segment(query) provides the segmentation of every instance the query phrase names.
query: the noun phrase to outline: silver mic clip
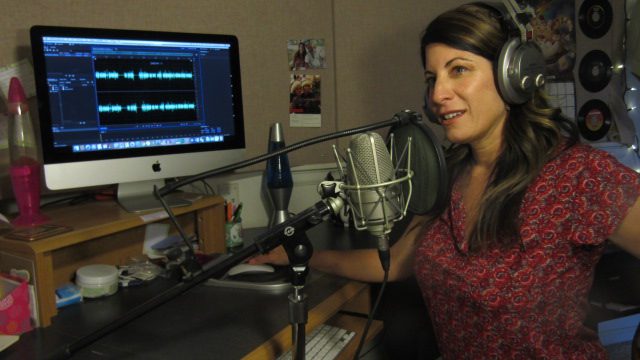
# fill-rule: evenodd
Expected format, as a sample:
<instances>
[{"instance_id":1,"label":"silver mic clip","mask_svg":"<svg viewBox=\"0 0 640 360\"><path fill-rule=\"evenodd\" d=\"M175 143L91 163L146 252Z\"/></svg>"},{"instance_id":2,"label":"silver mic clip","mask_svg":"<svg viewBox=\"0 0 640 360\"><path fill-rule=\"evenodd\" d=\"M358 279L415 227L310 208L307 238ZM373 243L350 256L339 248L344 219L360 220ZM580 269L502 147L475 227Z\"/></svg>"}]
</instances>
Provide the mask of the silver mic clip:
<instances>
[{"instance_id":1,"label":"silver mic clip","mask_svg":"<svg viewBox=\"0 0 640 360\"><path fill-rule=\"evenodd\" d=\"M412 190L411 179L413 175L411 168L411 139L409 138L403 150L398 154L393 137L390 138L389 151L380 136L376 133L367 133L361 138L352 140L353 148L347 148L347 157L345 161L348 166L346 172L335 145L333 147L338 167L342 177L347 180L342 186L344 197L350 207L354 224L357 230L367 230L374 235L379 236L388 234L391 230L394 222L401 220L406 214Z\"/></svg>"},{"instance_id":2,"label":"silver mic clip","mask_svg":"<svg viewBox=\"0 0 640 360\"><path fill-rule=\"evenodd\" d=\"M325 180L320 183L317 188L318 193L326 204L330 207L334 215L340 217L344 209L346 197L344 193L343 188L344 182L340 181L329 180Z\"/></svg>"}]
</instances>

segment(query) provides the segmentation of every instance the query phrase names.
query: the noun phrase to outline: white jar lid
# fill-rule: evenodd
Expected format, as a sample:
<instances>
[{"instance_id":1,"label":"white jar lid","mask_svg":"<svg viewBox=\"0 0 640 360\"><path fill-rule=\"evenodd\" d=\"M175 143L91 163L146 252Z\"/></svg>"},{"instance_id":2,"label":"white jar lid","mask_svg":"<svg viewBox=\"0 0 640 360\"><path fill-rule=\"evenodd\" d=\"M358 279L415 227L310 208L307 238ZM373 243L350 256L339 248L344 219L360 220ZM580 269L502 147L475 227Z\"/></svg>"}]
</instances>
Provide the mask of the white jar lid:
<instances>
[{"instance_id":1,"label":"white jar lid","mask_svg":"<svg viewBox=\"0 0 640 360\"><path fill-rule=\"evenodd\" d=\"M76 272L76 282L80 285L105 285L117 282L118 276L118 272L116 266L110 265L97 264L95 265L89 265L79 268Z\"/></svg>"}]
</instances>

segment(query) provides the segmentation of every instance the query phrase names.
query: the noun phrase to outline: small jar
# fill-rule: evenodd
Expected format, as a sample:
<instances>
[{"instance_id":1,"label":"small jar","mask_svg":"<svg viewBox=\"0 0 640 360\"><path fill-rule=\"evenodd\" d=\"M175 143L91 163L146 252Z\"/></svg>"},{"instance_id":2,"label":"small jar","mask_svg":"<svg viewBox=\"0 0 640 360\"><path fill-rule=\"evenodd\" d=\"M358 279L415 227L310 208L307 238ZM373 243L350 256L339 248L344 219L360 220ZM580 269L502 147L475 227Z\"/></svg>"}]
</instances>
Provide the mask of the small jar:
<instances>
[{"instance_id":1,"label":"small jar","mask_svg":"<svg viewBox=\"0 0 640 360\"><path fill-rule=\"evenodd\" d=\"M88 298L95 298L112 295L117 292L118 286L118 272L116 267L111 265L95 264L97 265L89 265L79 268L76 272L76 283L81 290L82 296Z\"/></svg>"},{"instance_id":2,"label":"small jar","mask_svg":"<svg viewBox=\"0 0 640 360\"><path fill-rule=\"evenodd\" d=\"M243 236L243 229L241 220L236 221L225 223L225 239L227 250L230 252L235 252L240 249L242 249L244 245Z\"/></svg>"}]
</instances>

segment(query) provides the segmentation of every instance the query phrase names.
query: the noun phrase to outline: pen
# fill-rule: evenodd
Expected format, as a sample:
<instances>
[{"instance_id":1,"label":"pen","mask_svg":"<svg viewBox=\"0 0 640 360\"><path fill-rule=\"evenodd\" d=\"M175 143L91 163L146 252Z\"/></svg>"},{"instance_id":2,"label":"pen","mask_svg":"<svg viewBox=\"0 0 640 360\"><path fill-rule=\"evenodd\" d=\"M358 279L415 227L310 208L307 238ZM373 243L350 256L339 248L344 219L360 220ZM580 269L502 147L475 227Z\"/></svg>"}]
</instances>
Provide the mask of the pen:
<instances>
[{"instance_id":1,"label":"pen","mask_svg":"<svg viewBox=\"0 0 640 360\"><path fill-rule=\"evenodd\" d=\"M225 202L227 222L231 222L233 218L233 207L231 203L229 202Z\"/></svg>"},{"instance_id":2,"label":"pen","mask_svg":"<svg viewBox=\"0 0 640 360\"><path fill-rule=\"evenodd\" d=\"M243 205L244 204L240 203L233 214L232 219L232 221L239 221Z\"/></svg>"}]
</instances>

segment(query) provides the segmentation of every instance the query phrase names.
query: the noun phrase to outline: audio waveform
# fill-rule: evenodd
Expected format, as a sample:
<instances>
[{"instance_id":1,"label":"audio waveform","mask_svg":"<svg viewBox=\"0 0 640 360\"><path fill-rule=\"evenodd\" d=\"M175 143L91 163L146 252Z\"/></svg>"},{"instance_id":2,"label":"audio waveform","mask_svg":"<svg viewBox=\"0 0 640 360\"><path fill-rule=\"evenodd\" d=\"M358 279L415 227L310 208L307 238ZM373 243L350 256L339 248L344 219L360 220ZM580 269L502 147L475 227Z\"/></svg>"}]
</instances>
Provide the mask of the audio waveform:
<instances>
[{"instance_id":1,"label":"audio waveform","mask_svg":"<svg viewBox=\"0 0 640 360\"><path fill-rule=\"evenodd\" d=\"M135 103L126 105L114 104L99 105L97 110L101 113L119 113L125 111L129 112L133 112L168 111L172 111L195 110L195 104L187 102L181 103L169 103L161 102L163 103L153 104L143 103L139 105Z\"/></svg>"},{"instance_id":2,"label":"audio waveform","mask_svg":"<svg viewBox=\"0 0 640 360\"><path fill-rule=\"evenodd\" d=\"M106 71L96 71L95 74L96 79L101 80L117 80L122 78L129 80L172 80L193 79L193 73L189 72L182 72L160 71L155 72L139 71L136 73L133 71L126 71L121 73L117 71L104 70Z\"/></svg>"}]
</instances>

